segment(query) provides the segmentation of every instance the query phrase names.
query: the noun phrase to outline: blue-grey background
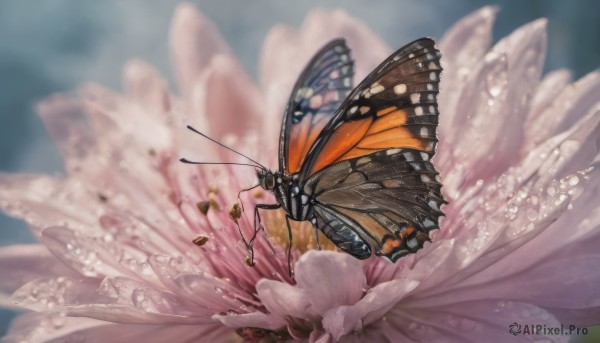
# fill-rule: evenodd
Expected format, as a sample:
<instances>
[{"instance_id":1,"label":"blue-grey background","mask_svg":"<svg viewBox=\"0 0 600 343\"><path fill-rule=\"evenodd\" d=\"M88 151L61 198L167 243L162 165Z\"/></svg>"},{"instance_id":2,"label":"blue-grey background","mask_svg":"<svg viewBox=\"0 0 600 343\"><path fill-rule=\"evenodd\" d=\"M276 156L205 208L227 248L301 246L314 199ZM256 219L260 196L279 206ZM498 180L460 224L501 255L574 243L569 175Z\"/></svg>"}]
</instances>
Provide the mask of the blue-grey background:
<instances>
[{"instance_id":1,"label":"blue-grey background","mask_svg":"<svg viewBox=\"0 0 600 343\"><path fill-rule=\"evenodd\" d=\"M54 92L68 91L89 79L120 90L121 66L130 58L141 57L157 66L173 85L172 70L169 65L168 32L171 15L177 1L117 0L95 1L67 0L0 0L0 171L57 173L62 171L61 162L33 109L35 102ZM309 10L315 7L344 8L352 15L361 18L393 48L423 35L440 38L455 21L479 7L492 3L500 7L494 34L496 40L523 24L540 17L548 18L549 45L546 70L564 67L572 69L576 78L600 66L600 1L532 0L528 1L434 0L417 2L408 0L350 1L285 1L267 0L249 1L219 0L193 1L204 14L215 22L224 37L250 74L256 76L261 43L269 28L278 22L298 27ZM23 223L0 214L0 246L33 241ZM4 333L13 313L7 310L0 310L0 337Z\"/></svg>"}]
</instances>

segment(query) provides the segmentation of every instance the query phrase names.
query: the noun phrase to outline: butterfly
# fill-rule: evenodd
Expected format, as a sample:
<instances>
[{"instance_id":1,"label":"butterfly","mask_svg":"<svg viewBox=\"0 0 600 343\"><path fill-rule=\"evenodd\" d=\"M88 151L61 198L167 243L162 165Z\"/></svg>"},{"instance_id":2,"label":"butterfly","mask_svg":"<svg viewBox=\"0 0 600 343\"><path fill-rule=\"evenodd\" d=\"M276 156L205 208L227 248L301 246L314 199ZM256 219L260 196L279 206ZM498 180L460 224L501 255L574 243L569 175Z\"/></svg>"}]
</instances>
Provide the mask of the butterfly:
<instances>
[{"instance_id":1,"label":"butterfly","mask_svg":"<svg viewBox=\"0 0 600 343\"><path fill-rule=\"evenodd\" d=\"M259 183L251 189L259 186L275 195L276 204L257 204L255 208L255 235L257 222L261 226L259 209L270 210L282 208L285 212L291 248L293 238L289 221L310 221L315 231L319 230L341 250L359 259L365 259L374 254L394 262L405 255L417 252L429 238L430 231L439 228L439 220L443 213L440 208L446 201L441 193L442 184L432 161L437 143L436 130L439 115L437 100L441 70L440 53L432 39L421 37L396 51L371 72L356 88L352 88L354 65L344 39L333 40L316 53L304 69L292 90L282 123L279 145L279 168L275 172L261 166L256 169Z\"/></svg>"}]
</instances>

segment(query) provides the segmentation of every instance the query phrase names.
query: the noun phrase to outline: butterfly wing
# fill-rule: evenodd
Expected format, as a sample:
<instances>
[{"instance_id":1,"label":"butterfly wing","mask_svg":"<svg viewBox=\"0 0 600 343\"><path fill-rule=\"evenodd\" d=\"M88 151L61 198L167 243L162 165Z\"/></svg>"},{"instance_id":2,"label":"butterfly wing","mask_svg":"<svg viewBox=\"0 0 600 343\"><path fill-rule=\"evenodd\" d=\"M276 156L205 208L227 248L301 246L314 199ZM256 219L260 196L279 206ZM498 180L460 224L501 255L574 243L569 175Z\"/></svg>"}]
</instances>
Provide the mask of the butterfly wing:
<instances>
[{"instance_id":1,"label":"butterfly wing","mask_svg":"<svg viewBox=\"0 0 600 343\"><path fill-rule=\"evenodd\" d=\"M377 68L354 90L315 140L299 172L304 191L315 199L314 211L318 227L341 249L359 258L366 258L374 252L395 261L409 252L416 252L428 238L428 231L439 227L440 207L445 201L442 196L436 170L431 162L435 149L438 118L437 97L441 69L439 61L440 55L431 39L423 38L408 44L393 54Z\"/></svg>"},{"instance_id":2,"label":"butterfly wing","mask_svg":"<svg viewBox=\"0 0 600 343\"><path fill-rule=\"evenodd\" d=\"M294 87L283 119L279 151L280 170L289 175L298 172L313 142L349 93L352 88L353 64L350 55L350 51L343 39L336 39L324 46L312 59L305 68Z\"/></svg>"}]
</instances>

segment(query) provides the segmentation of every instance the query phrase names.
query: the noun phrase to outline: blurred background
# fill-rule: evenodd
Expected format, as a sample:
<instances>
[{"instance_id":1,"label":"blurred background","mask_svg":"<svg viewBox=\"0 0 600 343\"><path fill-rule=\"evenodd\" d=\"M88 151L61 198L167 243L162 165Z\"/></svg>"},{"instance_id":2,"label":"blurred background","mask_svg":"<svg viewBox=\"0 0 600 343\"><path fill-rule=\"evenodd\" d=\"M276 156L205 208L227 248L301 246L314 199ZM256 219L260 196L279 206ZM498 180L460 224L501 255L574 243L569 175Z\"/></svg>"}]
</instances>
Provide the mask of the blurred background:
<instances>
[{"instance_id":1,"label":"blurred background","mask_svg":"<svg viewBox=\"0 0 600 343\"><path fill-rule=\"evenodd\" d=\"M121 68L129 58L140 57L157 66L173 85L173 75L170 67L167 37L172 12L178 1L111 0L101 1L59 0L47 1L0 0L0 172L60 173L62 169L60 158L33 109L37 101L55 92L68 91L87 81L94 81L115 89L121 89ZM509 1L459 0L430 0L418 2L406 0L382 0L366 2L360 0L283 2L274 0L243 1L239 0L192 1L204 14L215 22L221 33L250 75L256 77L261 44L269 28L278 22L298 27L311 8L343 8L352 15L363 20L393 48L421 36L440 38L450 26L463 16L487 4L496 4L501 10L497 18L494 35L496 41L525 23L541 17L548 17L548 49L546 71L561 68L571 69L575 79L600 66L600 3L594 0L569 1L553 0ZM19 221L0 214L0 246L33 241L25 225ZM9 310L0 310L0 338L15 314Z\"/></svg>"}]
</instances>

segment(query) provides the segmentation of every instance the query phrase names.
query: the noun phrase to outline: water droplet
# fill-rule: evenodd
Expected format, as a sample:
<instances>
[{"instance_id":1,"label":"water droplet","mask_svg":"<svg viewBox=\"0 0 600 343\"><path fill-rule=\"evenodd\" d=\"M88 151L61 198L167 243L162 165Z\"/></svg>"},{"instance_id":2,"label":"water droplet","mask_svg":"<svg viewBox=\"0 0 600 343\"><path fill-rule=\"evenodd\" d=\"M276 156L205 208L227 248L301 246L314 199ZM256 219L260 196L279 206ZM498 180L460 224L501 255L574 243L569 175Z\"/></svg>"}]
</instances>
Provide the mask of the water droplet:
<instances>
[{"instance_id":1,"label":"water droplet","mask_svg":"<svg viewBox=\"0 0 600 343\"><path fill-rule=\"evenodd\" d=\"M506 212L506 217L510 220L512 220L516 218L518 212L518 208L519 209L517 205L513 203L511 203L507 208L505 212Z\"/></svg>"},{"instance_id":2,"label":"water droplet","mask_svg":"<svg viewBox=\"0 0 600 343\"><path fill-rule=\"evenodd\" d=\"M138 306L139 305L146 299L146 296L144 290L140 289L137 289L133 291L132 298L134 305Z\"/></svg>"}]
</instances>

